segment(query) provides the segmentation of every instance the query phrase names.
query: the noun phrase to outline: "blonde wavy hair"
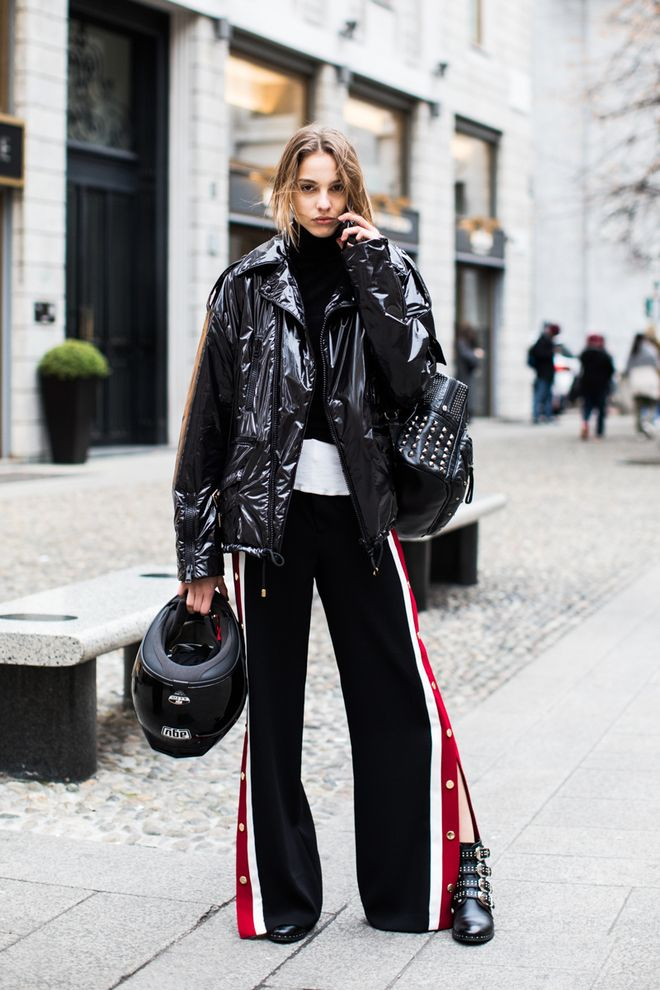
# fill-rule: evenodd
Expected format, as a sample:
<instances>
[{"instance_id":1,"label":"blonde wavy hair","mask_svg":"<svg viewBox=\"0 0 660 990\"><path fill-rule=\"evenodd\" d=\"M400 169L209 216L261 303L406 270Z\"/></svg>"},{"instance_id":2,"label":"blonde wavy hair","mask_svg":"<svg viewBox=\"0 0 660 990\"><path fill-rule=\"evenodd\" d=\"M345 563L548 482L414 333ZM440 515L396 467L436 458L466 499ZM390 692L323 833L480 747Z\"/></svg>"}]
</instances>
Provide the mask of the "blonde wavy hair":
<instances>
[{"instance_id":1,"label":"blonde wavy hair","mask_svg":"<svg viewBox=\"0 0 660 990\"><path fill-rule=\"evenodd\" d=\"M309 154L321 152L331 155L335 161L338 175L345 187L347 198L347 209L357 213L373 224L372 206L367 192L363 173L354 147L342 133L336 129L313 123L299 129L287 142L276 168L270 204L277 229L284 237L294 243L297 239L297 232L294 223L293 196L301 163Z\"/></svg>"}]
</instances>

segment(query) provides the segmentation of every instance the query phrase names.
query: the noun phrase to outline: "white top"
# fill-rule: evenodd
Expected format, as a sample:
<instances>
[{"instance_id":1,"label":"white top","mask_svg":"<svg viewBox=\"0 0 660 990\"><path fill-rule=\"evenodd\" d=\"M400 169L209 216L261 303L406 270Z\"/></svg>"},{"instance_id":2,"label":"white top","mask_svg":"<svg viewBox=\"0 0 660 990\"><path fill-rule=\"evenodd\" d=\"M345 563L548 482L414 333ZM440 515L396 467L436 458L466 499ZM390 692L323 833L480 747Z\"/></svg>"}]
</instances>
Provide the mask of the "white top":
<instances>
[{"instance_id":1,"label":"white top","mask_svg":"<svg viewBox=\"0 0 660 990\"><path fill-rule=\"evenodd\" d=\"M335 496L339 495L343 496L350 495L344 476L338 451L334 444L312 439L304 439L293 488L299 491L316 494Z\"/></svg>"}]
</instances>

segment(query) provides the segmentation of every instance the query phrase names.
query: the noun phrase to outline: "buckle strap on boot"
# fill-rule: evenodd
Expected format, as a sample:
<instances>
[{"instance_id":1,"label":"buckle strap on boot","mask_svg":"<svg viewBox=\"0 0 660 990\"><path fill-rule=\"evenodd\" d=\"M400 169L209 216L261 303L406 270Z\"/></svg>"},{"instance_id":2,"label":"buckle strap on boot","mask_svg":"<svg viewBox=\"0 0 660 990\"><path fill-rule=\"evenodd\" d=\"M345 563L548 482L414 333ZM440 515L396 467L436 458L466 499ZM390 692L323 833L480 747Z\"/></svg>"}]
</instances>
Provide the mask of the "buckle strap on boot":
<instances>
[{"instance_id":1,"label":"buckle strap on boot","mask_svg":"<svg viewBox=\"0 0 660 990\"><path fill-rule=\"evenodd\" d=\"M469 888L462 891L455 890L452 906L452 911L457 907L459 907L469 899L475 900L492 911L496 907L491 893L474 889L475 888Z\"/></svg>"},{"instance_id":2,"label":"buckle strap on boot","mask_svg":"<svg viewBox=\"0 0 660 990\"><path fill-rule=\"evenodd\" d=\"M468 898L472 898L487 906L492 910L494 907L490 883L485 879L472 877L459 878L455 887L454 900L456 905L460 905Z\"/></svg>"},{"instance_id":3,"label":"buckle strap on boot","mask_svg":"<svg viewBox=\"0 0 660 990\"><path fill-rule=\"evenodd\" d=\"M489 849L483 846L480 841L473 844L461 843L460 857L462 861L465 860L484 860L490 857L491 853Z\"/></svg>"},{"instance_id":4,"label":"buckle strap on boot","mask_svg":"<svg viewBox=\"0 0 660 990\"><path fill-rule=\"evenodd\" d=\"M475 899L492 910L494 906L491 890L491 885L486 878L491 875L492 871L483 861L490 856L490 850L482 846L481 841L470 844L461 843L459 868L459 872L454 893L453 901L456 906L460 906L469 898Z\"/></svg>"}]
</instances>

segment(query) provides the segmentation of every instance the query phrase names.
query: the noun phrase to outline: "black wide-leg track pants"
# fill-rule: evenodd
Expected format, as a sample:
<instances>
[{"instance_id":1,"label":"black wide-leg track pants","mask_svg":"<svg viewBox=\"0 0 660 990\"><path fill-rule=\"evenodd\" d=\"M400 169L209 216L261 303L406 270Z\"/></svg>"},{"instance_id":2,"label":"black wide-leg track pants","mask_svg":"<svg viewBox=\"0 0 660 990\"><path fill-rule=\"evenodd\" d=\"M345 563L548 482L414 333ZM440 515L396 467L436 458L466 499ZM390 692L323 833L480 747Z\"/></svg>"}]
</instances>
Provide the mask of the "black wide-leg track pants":
<instances>
[{"instance_id":1,"label":"black wide-leg track pants","mask_svg":"<svg viewBox=\"0 0 660 990\"><path fill-rule=\"evenodd\" d=\"M352 746L358 885L367 920L378 929L419 932L451 927L450 901L459 865L458 776L462 772L453 733L418 630L416 609L398 540L390 533L377 575L359 541L357 521L350 497L296 493L292 494L283 547L284 567L267 567L267 596L262 598L262 563L246 553L233 555L236 601L245 636L249 687L248 720L242 765L237 836L237 915L240 936L252 938L285 923L311 927L319 919L322 903L322 879L313 821L300 778L305 683L313 585L315 580L328 621L341 680Z\"/></svg>"}]
</instances>

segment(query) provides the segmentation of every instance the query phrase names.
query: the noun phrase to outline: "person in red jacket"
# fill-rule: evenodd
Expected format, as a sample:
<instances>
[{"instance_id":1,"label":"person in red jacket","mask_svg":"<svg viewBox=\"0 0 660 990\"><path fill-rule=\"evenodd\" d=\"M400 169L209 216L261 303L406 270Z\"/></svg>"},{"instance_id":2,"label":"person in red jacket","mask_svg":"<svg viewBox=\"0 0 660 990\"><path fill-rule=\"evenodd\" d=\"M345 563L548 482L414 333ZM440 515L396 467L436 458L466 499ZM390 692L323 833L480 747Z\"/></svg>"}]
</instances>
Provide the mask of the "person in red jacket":
<instances>
[{"instance_id":1,"label":"person in red jacket","mask_svg":"<svg viewBox=\"0 0 660 990\"><path fill-rule=\"evenodd\" d=\"M414 407L442 354L435 339L429 294L413 262L377 230L356 151L339 131L311 125L296 132L286 146L275 173L271 206L279 233L226 271L213 290L184 416L173 486L180 586L189 610L207 614L215 588L226 595L222 553L232 553L236 604L245 635L248 676L248 720L241 777L237 839L237 908L239 935L289 943L305 937L319 920L322 904L322 878L313 820L301 780L303 713L312 596L315 585L325 609L340 674L352 745L358 883L367 920L378 929L411 932L451 928L455 939L470 945L490 940L494 932L489 874L454 736L418 627L416 608L394 524L397 510L387 409Z\"/></svg>"}]
</instances>

